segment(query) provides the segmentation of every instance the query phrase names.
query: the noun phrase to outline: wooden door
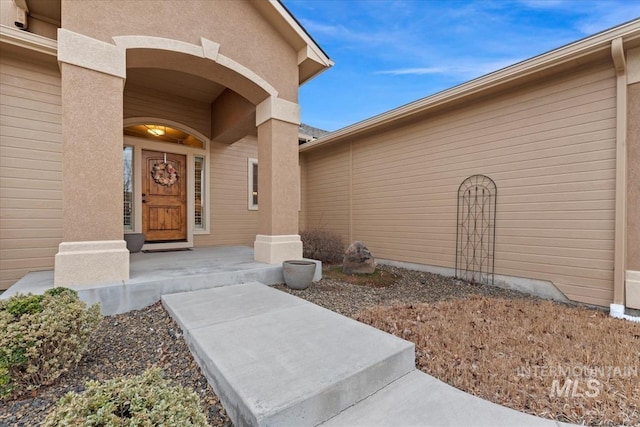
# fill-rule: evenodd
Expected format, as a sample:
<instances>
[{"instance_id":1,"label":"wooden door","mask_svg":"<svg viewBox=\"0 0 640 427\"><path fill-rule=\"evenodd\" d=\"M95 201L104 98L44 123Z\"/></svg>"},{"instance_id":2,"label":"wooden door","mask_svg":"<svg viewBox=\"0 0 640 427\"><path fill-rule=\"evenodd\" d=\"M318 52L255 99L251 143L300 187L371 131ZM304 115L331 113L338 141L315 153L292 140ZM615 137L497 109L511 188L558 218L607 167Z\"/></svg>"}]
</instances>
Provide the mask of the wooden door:
<instances>
[{"instance_id":1,"label":"wooden door","mask_svg":"<svg viewBox=\"0 0 640 427\"><path fill-rule=\"evenodd\" d=\"M187 239L186 202L186 156L168 153L142 150L142 224L146 242L183 241Z\"/></svg>"}]
</instances>

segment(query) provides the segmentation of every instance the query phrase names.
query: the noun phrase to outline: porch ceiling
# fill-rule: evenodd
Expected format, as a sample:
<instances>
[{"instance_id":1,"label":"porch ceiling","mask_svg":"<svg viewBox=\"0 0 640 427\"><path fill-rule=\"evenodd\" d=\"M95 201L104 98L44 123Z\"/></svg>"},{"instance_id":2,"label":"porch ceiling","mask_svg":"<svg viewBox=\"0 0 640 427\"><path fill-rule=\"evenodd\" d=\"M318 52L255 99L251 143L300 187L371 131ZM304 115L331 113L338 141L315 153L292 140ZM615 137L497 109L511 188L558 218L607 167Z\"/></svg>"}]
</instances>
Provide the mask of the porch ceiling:
<instances>
[{"instance_id":1,"label":"porch ceiling","mask_svg":"<svg viewBox=\"0 0 640 427\"><path fill-rule=\"evenodd\" d=\"M201 77L178 71L149 68L129 68L127 72L126 84L144 88L153 93L163 93L172 96L177 96L211 104L226 88L219 84Z\"/></svg>"}]
</instances>

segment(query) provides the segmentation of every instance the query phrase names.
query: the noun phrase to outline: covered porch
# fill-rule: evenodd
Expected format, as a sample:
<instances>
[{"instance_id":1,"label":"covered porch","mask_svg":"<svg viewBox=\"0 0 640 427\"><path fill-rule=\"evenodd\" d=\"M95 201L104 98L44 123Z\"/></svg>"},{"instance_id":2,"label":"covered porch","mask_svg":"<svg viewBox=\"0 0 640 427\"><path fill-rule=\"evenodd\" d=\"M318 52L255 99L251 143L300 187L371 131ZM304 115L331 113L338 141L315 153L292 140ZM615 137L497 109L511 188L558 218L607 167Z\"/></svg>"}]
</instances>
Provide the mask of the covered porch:
<instances>
[{"instance_id":1,"label":"covered porch","mask_svg":"<svg viewBox=\"0 0 640 427\"><path fill-rule=\"evenodd\" d=\"M123 281L115 281L97 284L78 285L73 287L78 293L81 299L89 304L100 302L102 314L112 315L142 308L158 301L162 295L219 287L251 282L258 282L268 285L283 283L282 266L255 261L253 248L244 246L222 246L214 247L193 248L189 250L147 253L135 253L130 255L130 279ZM18 293L29 293L39 294L54 286L54 271L31 272L0 296L2 300ZM321 267L319 261L314 280L321 279Z\"/></svg>"}]
</instances>

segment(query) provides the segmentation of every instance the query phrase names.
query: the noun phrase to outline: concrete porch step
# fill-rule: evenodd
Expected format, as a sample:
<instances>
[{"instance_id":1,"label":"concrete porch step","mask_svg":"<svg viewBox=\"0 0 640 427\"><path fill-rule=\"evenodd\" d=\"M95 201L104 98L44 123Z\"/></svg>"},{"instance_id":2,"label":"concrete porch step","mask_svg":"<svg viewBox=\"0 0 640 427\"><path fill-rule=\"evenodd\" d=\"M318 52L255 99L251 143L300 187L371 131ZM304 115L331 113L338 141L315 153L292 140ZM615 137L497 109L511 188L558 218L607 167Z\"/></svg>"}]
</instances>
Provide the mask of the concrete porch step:
<instances>
[{"instance_id":1,"label":"concrete porch step","mask_svg":"<svg viewBox=\"0 0 640 427\"><path fill-rule=\"evenodd\" d=\"M130 279L126 281L71 286L78 292L81 299L88 304L100 303L102 314L107 315L117 314L143 308L160 300L161 295L199 290L242 283L257 282L268 284L283 283L282 265L278 264L272 265L254 261L253 249L249 247L233 246L220 247L195 248L190 251L147 254L143 253L135 253L130 255ZM0 299L6 299L18 293L28 293L41 294L54 286L54 271L42 271L29 273L1 295ZM321 265L319 261L314 282L321 279Z\"/></svg>"},{"instance_id":2,"label":"concrete porch step","mask_svg":"<svg viewBox=\"0 0 640 427\"><path fill-rule=\"evenodd\" d=\"M313 426L325 421L414 370L414 345L408 342L290 295L256 282L205 290L162 296L163 304L182 328L188 345L236 426Z\"/></svg>"}]
</instances>

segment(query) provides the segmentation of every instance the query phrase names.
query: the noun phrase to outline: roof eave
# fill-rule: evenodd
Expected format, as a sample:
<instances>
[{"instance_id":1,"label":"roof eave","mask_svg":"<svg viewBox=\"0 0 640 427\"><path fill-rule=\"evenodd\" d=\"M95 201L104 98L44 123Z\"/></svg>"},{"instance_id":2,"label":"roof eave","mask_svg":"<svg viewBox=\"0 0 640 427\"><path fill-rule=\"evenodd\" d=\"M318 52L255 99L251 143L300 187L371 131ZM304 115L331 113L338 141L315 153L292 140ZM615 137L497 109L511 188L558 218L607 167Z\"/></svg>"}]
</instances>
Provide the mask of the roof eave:
<instances>
[{"instance_id":1,"label":"roof eave","mask_svg":"<svg viewBox=\"0 0 640 427\"><path fill-rule=\"evenodd\" d=\"M44 54L55 57L57 56L57 41L15 28L0 24L0 44L5 44L12 45L27 49Z\"/></svg>"},{"instance_id":2,"label":"roof eave","mask_svg":"<svg viewBox=\"0 0 640 427\"><path fill-rule=\"evenodd\" d=\"M397 120L420 114L468 96L486 91L509 82L525 78L549 69L600 51L611 49L611 41L621 37L625 43L633 40L640 41L640 18L629 22L570 44L507 67L462 84L389 111L338 130L311 142L300 145L300 152L308 151L327 144L336 142L393 122Z\"/></svg>"},{"instance_id":3,"label":"roof eave","mask_svg":"<svg viewBox=\"0 0 640 427\"><path fill-rule=\"evenodd\" d=\"M285 6L278 0L253 1L252 3L265 17L283 36L288 43L297 50L299 73L299 84L301 85L334 65L334 63L302 26Z\"/></svg>"}]
</instances>

